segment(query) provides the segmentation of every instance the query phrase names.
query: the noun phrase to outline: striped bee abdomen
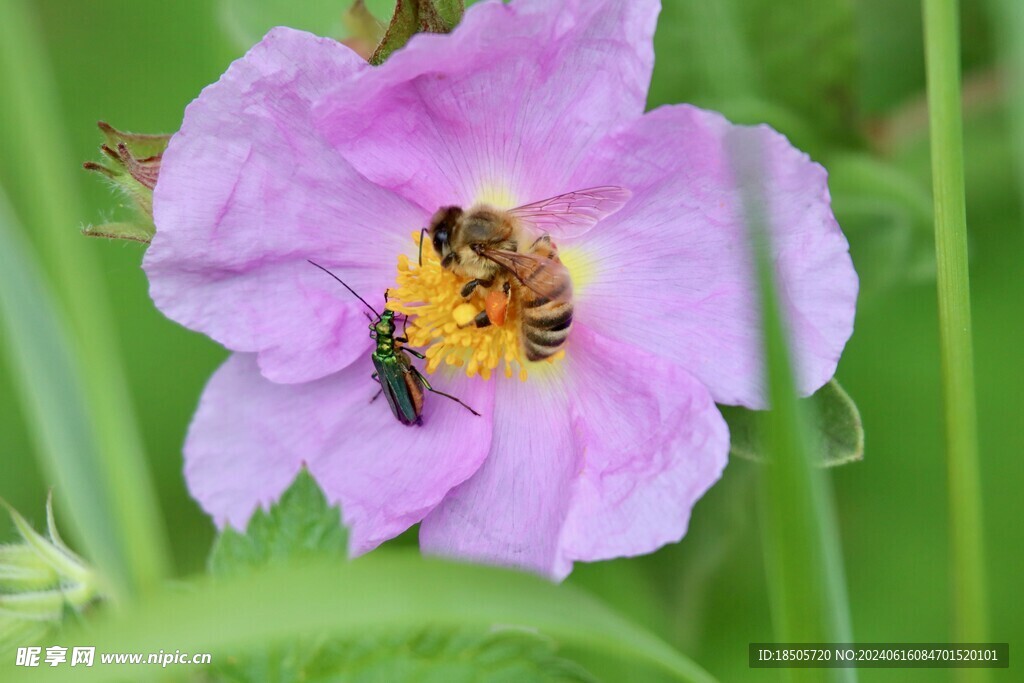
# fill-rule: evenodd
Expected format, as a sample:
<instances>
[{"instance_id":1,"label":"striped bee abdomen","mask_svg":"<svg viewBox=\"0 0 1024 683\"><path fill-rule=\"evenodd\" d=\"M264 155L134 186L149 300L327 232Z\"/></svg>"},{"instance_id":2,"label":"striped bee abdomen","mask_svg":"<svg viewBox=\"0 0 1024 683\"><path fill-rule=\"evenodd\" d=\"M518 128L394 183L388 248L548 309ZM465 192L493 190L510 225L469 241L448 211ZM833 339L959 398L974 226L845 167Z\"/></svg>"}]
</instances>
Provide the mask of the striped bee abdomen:
<instances>
[{"instance_id":1,"label":"striped bee abdomen","mask_svg":"<svg viewBox=\"0 0 1024 683\"><path fill-rule=\"evenodd\" d=\"M571 328L573 312L572 302L564 300L546 300L536 299L532 301L523 301L521 327L523 345L528 360L533 361L542 360L556 354L566 340Z\"/></svg>"}]
</instances>

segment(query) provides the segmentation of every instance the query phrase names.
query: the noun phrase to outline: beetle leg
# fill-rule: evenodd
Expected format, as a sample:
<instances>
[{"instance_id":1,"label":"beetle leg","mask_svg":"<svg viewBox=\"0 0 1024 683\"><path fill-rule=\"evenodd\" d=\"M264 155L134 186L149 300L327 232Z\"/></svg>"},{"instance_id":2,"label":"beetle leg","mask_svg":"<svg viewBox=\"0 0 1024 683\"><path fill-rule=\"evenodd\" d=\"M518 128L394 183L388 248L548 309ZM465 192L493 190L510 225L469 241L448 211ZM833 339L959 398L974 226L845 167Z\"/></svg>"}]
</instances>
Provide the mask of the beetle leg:
<instances>
[{"instance_id":1,"label":"beetle leg","mask_svg":"<svg viewBox=\"0 0 1024 683\"><path fill-rule=\"evenodd\" d=\"M413 367L411 372L415 373L425 389L426 389L432 393L445 397L458 403L476 416L480 416L480 414L468 405L456 397L438 390L434 389L426 378L417 368Z\"/></svg>"}]
</instances>

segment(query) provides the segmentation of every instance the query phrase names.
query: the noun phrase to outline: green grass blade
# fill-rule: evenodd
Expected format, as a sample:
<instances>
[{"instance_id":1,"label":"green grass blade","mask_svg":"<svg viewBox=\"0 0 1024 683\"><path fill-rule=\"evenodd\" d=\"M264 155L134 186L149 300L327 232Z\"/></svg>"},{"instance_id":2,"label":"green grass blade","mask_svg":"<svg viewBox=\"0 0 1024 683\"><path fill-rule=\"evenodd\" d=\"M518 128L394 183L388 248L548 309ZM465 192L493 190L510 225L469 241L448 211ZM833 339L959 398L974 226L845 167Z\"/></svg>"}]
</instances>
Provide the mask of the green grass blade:
<instances>
[{"instance_id":1,"label":"green grass blade","mask_svg":"<svg viewBox=\"0 0 1024 683\"><path fill-rule=\"evenodd\" d=\"M765 204L757 189L762 186L760 149L753 129L740 129L729 143L733 164L744 195L745 214L755 258L761 305L771 411L765 411L763 429L772 463L764 468L761 492L762 528L775 637L779 642L852 642L849 612L836 517L829 482L816 463L821 458L812 453L808 419L798 402L784 323L776 294L770 248L770 230L762 208ZM793 681L856 681L855 669L789 669L786 674Z\"/></svg>"},{"instance_id":2,"label":"green grass blade","mask_svg":"<svg viewBox=\"0 0 1024 683\"><path fill-rule=\"evenodd\" d=\"M700 667L655 636L629 622L584 593L565 585L556 585L532 575L505 570L424 559L415 554L378 552L350 563L312 561L290 567L265 570L220 584L205 582L193 589L168 590L141 603L133 611L96 620L85 633L66 633L61 643L96 645L97 658L104 652L154 652L171 648L187 652L211 652L215 662L245 647L265 648L269 642L290 637L315 636L359 637L374 629L393 630L470 627L486 630L496 625L531 628L555 639L561 646L606 654L670 674L674 680L707 683L715 680ZM75 673L82 682L120 680L125 674L116 667L95 667ZM66 673L44 667L23 677L35 681L63 681ZM170 674L174 668L147 667L147 680Z\"/></svg>"},{"instance_id":3,"label":"green grass blade","mask_svg":"<svg viewBox=\"0 0 1024 683\"><path fill-rule=\"evenodd\" d=\"M954 589L953 639L960 642L984 642L987 634L976 406L968 264L962 127L958 3L954 0L923 0L934 200L938 299L949 490L952 566ZM961 669L962 680L986 680L989 674L984 669Z\"/></svg>"},{"instance_id":4,"label":"green grass blade","mask_svg":"<svg viewBox=\"0 0 1024 683\"><path fill-rule=\"evenodd\" d=\"M7 95L0 99L0 127L4 132L4 166L8 170L7 187L18 194L11 197L25 226L33 235L44 267L55 287L57 303L50 311L68 323L56 325L72 335L67 343L74 372L80 373L81 390L95 441L95 449L50 452L43 462L62 485L55 491L59 500L82 505L104 493L111 506L104 519L93 518L96 529L83 530L82 541L92 544L107 533L116 541L117 553L101 558L95 553L112 549L88 546L85 551L106 568L116 590L130 590L152 584L165 574L168 565L165 535L123 372L118 357L117 344L102 277L85 240L77 233L83 213L76 189L78 162L69 158L46 52L27 5L23 0L0 2L0 75ZM103 486L89 489L69 472L80 472L88 468ZM73 460L86 452L92 453L87 463ZM72 505L75 516L85 512Z\"/></svg>"},{"instance_id":5,"label":"green grass blade","mask_svg":"<svg viewBox=\"0 0 1024 683\"><path fill-rule=\"evenodd\" d=\"M88 554L107 576L118 576L124 553L112 531L108 492L97 466L100 456L88 412L80 375L69 345L69 335L56 311L54 299L24 237L17 228L12 209L0 189L0 327L5 337L6 363L16 381L37 449L48 472L52 473L57 490L62 492L72 513L67 521L84 543ZM4 458L20 457L13 453L3 453Z\"/></svg>"}]
</instances>

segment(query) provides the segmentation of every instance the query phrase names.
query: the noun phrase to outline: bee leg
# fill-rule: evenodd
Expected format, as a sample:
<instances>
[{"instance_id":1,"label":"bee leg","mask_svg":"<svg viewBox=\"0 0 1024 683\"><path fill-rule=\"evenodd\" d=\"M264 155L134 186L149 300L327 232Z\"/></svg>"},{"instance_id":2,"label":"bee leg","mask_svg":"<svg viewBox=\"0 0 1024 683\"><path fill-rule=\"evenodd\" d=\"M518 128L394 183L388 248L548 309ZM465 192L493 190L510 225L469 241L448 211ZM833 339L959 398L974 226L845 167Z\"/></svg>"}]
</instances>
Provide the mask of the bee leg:
<instances>
[{"instance_id":1,"label":"bee leg","mask_svg":"<svg viewBox=\"0 0 1024 683\"><path fill-rule=\"evenodd\" d=\"M425 355L418 351L407 347L403 347L403 351L408 353L420 359L425 359Z\"/></svg>"},{"instance_id":2,"label":"bee leg","mask_svg":"<svg viewBox=\"0 0 1024 683\"><path fill-rule=\"evenodd\" d=\"M371 404L377 400L384 390L380 388L370 400L369 403Z\"/></svg>"},{"instance_id":3,"label":"bee leg","mask_svg":"<svg viewBox=\"0 0 1024 683\"><path fill-rule=\"evenodd\" d=\"M488 315L486 310L477 313L471 322L458 326L462 329L473 325L478 328L484 328L492 325L492 321Z\"/></svg>"},{"instance_id":4,"label":"bee leg","mask_svg":"<svg viewBox=\"0 0 1024 683\"><path fill-rule=\"evenodd\" d=\"M474 318L474 323L477 328L482 328L490 326L492 322L486 310L484 310L477 314Z\"/></svg>"},{"instance_id":5,"label":"bee leg","mask_svg":"<svg viewBox=\"0 0 1024 683\"><path fill-rule=\"evenodd\" d=\"M460 291L460 295L464 298L468 298L475 290L478 286L489 287L493 284L493 278L488 280L476 279L471 280L464 285Z\"/></svg>"},{"instance_id":6,"label":"bee leg","mask_svg":"<svg viewBox=\"0 0 1024 683\"><path fill-rule=\"evenodd\" d=\"M432 393L445 397L458 403L476 416L480 416L479 413L456 397L446 393L434 389L423 374L417 368L412 368L412 372L416 375L423 386L425 388Z\"/></svg>"}]
</instances>

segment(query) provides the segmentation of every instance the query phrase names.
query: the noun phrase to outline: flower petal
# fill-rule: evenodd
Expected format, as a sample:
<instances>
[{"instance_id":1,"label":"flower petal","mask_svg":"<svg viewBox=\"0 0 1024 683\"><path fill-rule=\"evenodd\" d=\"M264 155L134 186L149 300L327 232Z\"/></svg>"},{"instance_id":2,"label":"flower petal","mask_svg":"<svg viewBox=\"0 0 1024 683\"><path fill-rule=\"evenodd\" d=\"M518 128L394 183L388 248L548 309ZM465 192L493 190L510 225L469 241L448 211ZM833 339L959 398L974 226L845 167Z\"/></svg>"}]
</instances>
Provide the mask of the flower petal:
<instances>
[{"instance_id":1,"label":"flower petal","mask_svg":"<svg viewBox=\"0 0 1024 683\"><path fill-rule=\"evenodd\" d=\"M553 575L559 555L559 537L569 508L574 479L578 466L563 379L557 369L532 369L528 382L496 379L494 429L488 457L473 477L452 491L423 521L420 528L420 543L423 552L527 569L545 575Z\"/></svg>"},{"instance_id":2,"label":"flower petal","mask_svg":"<svg viewBox=\"0 0 1024 683\"><path fill-rule=\"evenodd\" d=\"M181 129L172 139L164 156L153 202L157 234L144 259L154 302L170 319L207 334L234 351L258 352L262 372L274 381L297 382L320 378L348 364L365 350L366 323L361 303L305 261L309 259L339 268L339 274L368 299L378 300L393 278L396 253L407 250L409 234L426 220L422 211L362 177L313 130L309 111L332 85L368 68L354 52L334 41L283 28L272 31L188 107Z\"/></svg>"},{"instance_id":3,"label":"flower petal","mask_svg":"<svg viewBox=\"0 0 1024 683\"><path fill-rule=\"evenodd\" d=\"M709 387L716 402L759 408L766 407L757 289L738 188L734 180L725 145L729 135L741 130L719 115L689 106L661 107L615 133L595 147L576 175L576 185L618 184L633 191L633 200L577 241L560 244L567 262L576 264L576 319L605 335L639 345L653 353L671 358ZM767 207L777 285L791 332L791 344L801 393L810 394L833 376L843 347L852 333L858 284L846 241L832 213L825 170L772 129L762 126L744 131L759 141L764 153L766 174L762 191Z\"/></svg>"},{"instance_id":4,"label":"flower petal","mask_svg":"<svg viewBox=\"0 0 1024 683\"><path fill-rule=\"evenodd\" d=\"M588 561L650 552L684 536L692 506L719 477L727 461L729 433L706 388L677 365L629 345L603 338L582 326L575 327L563 367L534 367L526 383L499 381L496 400L494 434L487 460L470 480L456 488L422 521L420 543L426 552L524 568L559 579L568 575L575 560Z\"/></svg>"},{"instance_id":5,"label":"flower petal","mask_svg":"<svg viewBox=\"0 0 1024 683\"><path fill-rule=\"evenodd\" d=\"M655 0L570 0L563 2L519 0L508 5L499 2L479 3L468 10L456 30L447 36L419 34L381 66L344 82L319 111L325 134L366 177L394 190L431 212L445 204L469 204L481 198L509 207L581 188L566 183L585 150L610 127L639 116L644 110L654 57L652 39L660 4Z\"/></svg>"},{"instance_id":6,"label":"flower petal","mask_svg":"<svg viewBox=\"0 0 1024 683\"><path fill-rule=\"evenodd\" d=\"M490 440L494 384L469 380L460 373L430 378L437 389L456 395L483 415L478 417L443 397L426 394L422 426L404 426L395 419L383 398L369 403L379 387L369 378L373 370L368 353L337 374L312 382L296 385L275 384L262 377L251 354L234 354L214 375L206 389L190 429L185 448L185 474L191 493L218 524L243 528L254 510L277 499L305 463L332 503L340 503L344 519L350 530L350 548L353 554L364 552L410 527L434 507L450 489L472 475L485 457Z\"/></svg>"},{"instance_id":7,"label":"flower petal","mask_svg":"<svg viewBox=\"0 0 1024 683\"><path fill-rule=\"evenodd\" d=\"M568 575L574 561L592 561L647 553L684 537L693 505L719 478L727 462L729 430L705 386L676 364L629 345L606 339L580 325L575 328L565 361L571 382L572 412L578 450L582 453L570 510L561 534L558 576Z\"/></svg>"}]
</instances>

